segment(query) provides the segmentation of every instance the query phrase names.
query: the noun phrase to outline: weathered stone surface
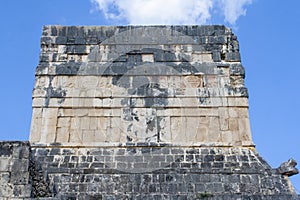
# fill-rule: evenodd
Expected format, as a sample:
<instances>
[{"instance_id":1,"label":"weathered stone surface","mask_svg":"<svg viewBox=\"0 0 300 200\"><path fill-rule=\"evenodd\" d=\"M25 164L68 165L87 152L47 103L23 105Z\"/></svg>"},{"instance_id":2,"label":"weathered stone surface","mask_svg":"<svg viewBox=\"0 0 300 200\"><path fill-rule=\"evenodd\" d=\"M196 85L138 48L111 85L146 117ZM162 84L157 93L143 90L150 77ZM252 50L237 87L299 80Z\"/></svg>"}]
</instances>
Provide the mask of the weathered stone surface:
<instances>
[{"instance_id":1,"label":"weathered stone surface","mask_svg":"<svg viewBox=\"0 0 300 200\"><path fill-rule=\"evenodd\" d=\"M288 161L281 164L279 168L277 168L278 173L289 176L292 176L299 173L298 169L295 167L297 164L296 160L290 159Z\"/></svg>"},{"instance_id":2,"label":"weathered stone surface","mask_svg":"<svg viewBox=\"0 0 300 200\"><path fill-rule=\"evenodd\" d=\"M252 141L248 113L248 91L244 84L245 71L241 63L237 37L225 26L117 26L107 27L45 26L42 34L40 61L36 70L36 81L33 92L33 108L30 138L31 144L27 142L0 142L0 199L7 200L13 199L18 200L41 199L45 200L118 199L187 199L211 199L296 200L300 198L295 192L287 176L297 173L293 160L274 170L257 154Z\"/></svg>"},{"instance_id":3,"label":"weathered stone surface","mask_svg":"<svg viewBox=\"0 0 300 200\"><path fill-rule=\"evenodd\" d=\"M29 174L28 170L29 170L28 162L29 164L29 155L30 149L29 142L0 142L0 199L14 199L21 198L19 199L27 198L31 198L31 187Z\"/></svg>"},{"instance_id":4,"label":"weathered stone surface","mask_svg":"<svg viewBox=\"0 0 300 200\"><path fill-rule=\"evenodd\" d=\"M248 105L247 99L248 93L244 85L245 72L240 60L238 42L231 30L223 26L132 26L100 27L75 27L45 26L41 42L41 53L40 62L37 68L35 87L33 93L33 111L30 141L35 144L44 144L59 143L63 145L113 146L130 142L160 142L180 145L233 146L253 146L247 111ZM240 108L246 110L243 116L221 116L220 113L228 113L228 108ZM61 117L59 113L69 113ZM207 117L199 122L199 117ZM191 111L198 114L190 115ZM86 115L78 114L85 111Z\"/></svg>"}]
</instances>

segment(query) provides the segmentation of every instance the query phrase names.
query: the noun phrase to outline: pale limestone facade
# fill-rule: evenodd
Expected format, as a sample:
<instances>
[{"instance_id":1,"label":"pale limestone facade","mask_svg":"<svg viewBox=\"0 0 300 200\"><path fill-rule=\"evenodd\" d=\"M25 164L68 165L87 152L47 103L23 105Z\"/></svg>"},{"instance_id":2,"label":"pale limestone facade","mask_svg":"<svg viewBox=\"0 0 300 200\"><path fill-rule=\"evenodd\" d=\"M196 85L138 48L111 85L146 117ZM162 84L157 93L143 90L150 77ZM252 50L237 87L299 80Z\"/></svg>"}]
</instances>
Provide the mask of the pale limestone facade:
<instances>
[{"instance_id":1,"label":"pale limestone facade","mask_svg":"<svg viewBox=\"0 0 300 200\"><path fill-rule=\"evenodd\" d=\"M36 80L33 92L33 109L30 142L34 144L57 144L65 146L114 146L131 142L163 143L175 145L190 146L240 146L249 147L253 146L248 113L248 97L247 90L244 85L244 70L241 64L238 49L238 43L230 29L220 27L216 36L207 35L203 27L193 34L171 27L124 27L99 27L77 27L76 33L72 33L72 27L45 26L42 40L42 48L39 65L36 72ZM78 42L69 44L67 34L73 34ZM206 31L211 31L208 26Z\"/></svg>"}]
</instances>

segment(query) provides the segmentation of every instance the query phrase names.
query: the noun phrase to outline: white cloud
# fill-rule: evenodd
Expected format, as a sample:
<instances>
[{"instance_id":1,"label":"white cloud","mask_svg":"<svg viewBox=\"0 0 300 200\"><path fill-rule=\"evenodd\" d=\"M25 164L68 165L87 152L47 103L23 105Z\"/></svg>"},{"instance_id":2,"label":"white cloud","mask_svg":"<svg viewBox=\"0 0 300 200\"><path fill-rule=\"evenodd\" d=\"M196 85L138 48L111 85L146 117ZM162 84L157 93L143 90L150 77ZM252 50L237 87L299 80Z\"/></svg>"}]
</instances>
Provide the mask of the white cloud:
<instances>
[{"instance_id":1,"label":"white cloud","mask_svg":"<svg viewBox=\"0 0 300 200\"><path fill-rule=\"evenodd\" d=\"M136 25L139 24L143 25L148 24L205 24L210 20L213 9L217 9L222 12L225 17L225 21L234 24L238 18L246 13L245 6L252 3L252 0L92 0L90 1L96 5L96 9L102 11L106 19L112 20L123 21Z\"/></svg>"},{"instance_id":2,"label":"white cloud","mask_svg":"<svg viewBox=\"0 0 300 200\"><path fill-rule=\"evenodd\" d=\"M224 12L225 20L231 24L235 24L236 20L241 16L245 16L246 14L246 10L244 7L251 4L252 2L252 0L221 0L223 12Z\"/></svg>"}]
</instances>

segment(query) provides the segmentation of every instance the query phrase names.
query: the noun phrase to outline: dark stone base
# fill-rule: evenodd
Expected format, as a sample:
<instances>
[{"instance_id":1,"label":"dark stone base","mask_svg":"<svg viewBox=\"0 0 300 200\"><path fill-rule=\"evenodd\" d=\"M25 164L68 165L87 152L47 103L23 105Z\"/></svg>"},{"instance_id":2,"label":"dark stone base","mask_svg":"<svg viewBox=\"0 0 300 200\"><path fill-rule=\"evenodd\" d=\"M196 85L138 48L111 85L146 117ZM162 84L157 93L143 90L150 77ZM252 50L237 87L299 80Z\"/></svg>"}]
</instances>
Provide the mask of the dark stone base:
<instances>
[{"instance_id":1,"label":"dark stone base","mask_svg":"<svg viewBox=\"0 0 300 200\"><path fill-rule=\"evenodd\" d=\"M255 150L247 148L211 147L181 147L144 145L140 146L121 147L83 148L51 147L30 147L29 143L8 143L2 142L0 146L0 159L1 163L0 178L0 199L6 200L15 198L24 199L64 199L68 200L93 199L175 199L216 199L283 200L287 199L296 200L300 199L294 192L288 178L277 173L259 156ZM13 176L17 172L21 172L17 178Z\"/></svg>"}]
</instances>

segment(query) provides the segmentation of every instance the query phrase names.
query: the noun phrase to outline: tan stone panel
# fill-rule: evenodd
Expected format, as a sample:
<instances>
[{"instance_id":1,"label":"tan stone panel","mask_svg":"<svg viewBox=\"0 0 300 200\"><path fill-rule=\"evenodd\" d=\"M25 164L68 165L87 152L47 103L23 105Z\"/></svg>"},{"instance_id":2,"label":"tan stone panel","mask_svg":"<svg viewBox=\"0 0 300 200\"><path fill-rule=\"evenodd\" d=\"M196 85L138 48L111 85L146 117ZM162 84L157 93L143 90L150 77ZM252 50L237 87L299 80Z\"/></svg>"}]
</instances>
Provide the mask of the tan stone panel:
<instances>
[{"instance_id":1,"label":"tan stone panel","mask_svg":"<svg viewBox=\"0 0 300 200\"><path fill-rule=\"evenodd\" d=\"M70 136L69 141L70 143L81 144L83 143L83 139L82 137L83 133L81 129L70 129Z\"/></svg>"},{"instance_id":2,"label":"tan stone panel","mask_svg":"<svg viewBox=\"0 0 300 200\"><path fill-rule=\"evenodd\" d=\"M185 85L187 86L185 87L192 88L197 88L201 87L199 88L203 87L203 77L201 75L195 76L197 75L193 75L189 76L184 76L182 80L183 80Z\"/></svg>"},{"instance_id":3,"label":"tan stone panel","mask_svg":"<svg viewBox=\"0 0 300 200\"><path fill-rule=\"evenodd\" d=\"M107 136L107 141L112 142L121 142L121 135L120 128L116 127L111 127L108 129Z\"/></svg>"},{"instance_id":4,"label":"tan stone panel","mask_svg":"<svg viewBox=\"0 0 300 200\"><path fill-rule=\"evenodd\" d=\"M172 139L171 134L171 122L170 117L158 117L158 123L157 121L158 125L159 141L162 142L169 142L173 141L170 139Z\"/></svg>"},{"instance_id":5,"label":"tan stone panel","mask_svg":"<svg viewBox=\"0 0 300 200\"><path fill-rule=\"evenodd\" d=\"M97 130L98 129L98 125L99 123L97 117L89 117L90 121L89 124L89 130Z\"/></svg>"},{"instance_id":6,"label":"tan stone panel","mask_svg":"<svg viewBox=\"0 0 300 200\"><path fill-rule=\"evenodd\" d=\"M193 53L192 54L192 62L206 63L207 62L213 62L212 56L211 53L199 53L195 52Z\"/></svg>"},{"instance_id":7,"label":"tan stone panel","mask_svg":"<svg viewBox=\"0 0 300 200\"><path fill-rule=\"evenodd\" d=\"M93 101L92 107L98 108L103 107L103 100L99 98L94 98Z\"/></svg>"},{"instance_id":8,"label":"tan stone panel","mask_svg":"<svg viewBox=\"0 0 300 200\"><path fill-rule=\"evenodd\" d=\"M249 118L240 118L238 119L239 127L239 133L242 135L240 136L242 141L252 141L251 134L251 130L249 120Z\"/></svg>"},{"instance_id":9,"label":"tan stone panel","mask_svg":"<svg viewBox=\"0 0 300 200\"><path fill-rule=\"evenodd\" d=\"M48 76L37 76L35 82L34 88L38 88L42 89L47 87L49 86L49 82L50 80Z\"/></svg>"},{"instance_id":10,"label":"tan stone panel","mask_svg":"<svg viewBox=\"0 0 300 200\"><path fill-rule=\"evenodd\" d=\"M110 128L110 117L99 117L98 120L98 129L96 130L107 130L108 128L109 126Z\"/></svg>"},{"instance_id":11,"label":"tan stone panel","mask_svg":"<svg viewBox=\"0 0 300 200\"><path fill-rule=\"evenodd\" d=\"M160 116L197 116L218 116L218 108L167 108L163 109L158 109L157 111L157 115Z\"/></svg>"},{"instance_id":12,"label":"tan stone panel","mask_svg":"<svg viewBox=\"0 0 300 200\"><path fill-rule=\"evenodd\" d=\"M95 137L94 142L109 142L107 136L107 130L99 129L95 131Z\"/></svg>"},{"instance_id":13,"label":"tan stone panel","mask_svg":"<svg viewBox=\"0 0 300 200\"><path fill-rule=\"evenodd\" d=\"M33 108L32 111L32 118L41 118L43 115L43 108Z\"/></svg>"},{"instance_id":14,"label":"tan stone panel","mask_svg":"<svg viewBox=\"0 0 300 200\"><path fill-rule=\"evenodd\" d=\"M232 131L238 131L239 129L239 125L238 118L230 118L229 121L229 130Z\"/></svg>"},{"instance_id":15,"label":"tan stone panel","mask_svg":"<svg viewBox=\"0 0 300 200\"><path fill-rule=\"evenodd\" d=\"M79 117L74 117L72 118L71 119L71 127L69 127L73 130L79 130L81 128L80 119Z\"/></svg>"},{"instance_id":16,"label":"tan stone panel","mask_svg":"<svg viewBox=\"0 0 300 200\"><path fill-rule=\"evenodd\" d=\"M44 89L40 88L35 88L37 89L33 89L32 93L32 97L34 98L45 97L47 93Z\"/></svg>"},{"instance_id":17,"label":"tan stone panel","mask_svg":"<svg viewBox=\"0 0 300 200\"><path fill-rule=\"evenodd\" d=\"M249 115L248 108L238 108L238 111L239 117L244 118L249 118Z\"/></svg>"},{"instance_id":18,"label":"tan stone panel","mask_svg":"<svg viewBox=\"0 0 300 200\"><path fill-rule=\"evenodd\" d=\"M199 127L198 125L196 132L197 130L197 134L194 142L196 143L200 142L201 143L207 141L208 136L209 138L208 131L208 125L206 124L199 124Z\"/></svg>"},{"instance_id":19,"label":"tan stone panel","mask_svg":"<svg viewBox=\"0 0 300 200\"><path fill-rule=\"evenodd\" d=\"M90 108L92 109L87 109L88 111L88 116L92 117L107 116L105 113L105 111L108 109L98 108Z\"/></svg>"},{"instance_id":20,"label":"tan stone panel","mask_svg":"<svg viewBox=\"0 0 300 200\"><path fill-rule=\"evenodd\" d=\"M228 108L229 112L229 117L232 118L236 118L240 116L239 113L239 109L246 109L244 108L240 108L230 107Z\"/></svg>"},{"instance_id":21,"label":"tan stone panel","mask_svg":"<svg viewBox=\"0 0 300 200\"><path fill-rule=\"evenodd\" d=\"M219 116L220 130L225 131L229 129L229 112L227 107L219 107L218 112L219 110Z\"/></svg>"},{"instance_id":22,"label":"tan stone panel","mask_svg":"<svg viewBox=\"0 0 300 200\"><path fill-rule=\"evenodd\" d=\"M89 144L90 142L90 144L97 141L96 140L95 130L83 130L82 133L82 139L83 143Z\"/></svg>"},{"instance_id":23,"label":"tan stone panel","mask_svg":"<svg viewBox=\"0 0 300 200\"><path fill-rule=\"evenodd\" d=\"M186 132L185 134L186 128L186 119L181 117L171 117L171 129L172 143L185 143L186 141Z\"/></svg>"},{"instance_id":24,"label":"tan stone panel","mask_svg":"<svg viewBox=\"0 0 300 200\"><path fill-rule=\"evenodd\" d=\"M70 127L71 119L70 117L60 117L58 118L57 127Z\"/></svg>"},{"instance_id":25,"label":"tan stone panel","mask_svg":"<svg viewBox=\"0 0 300 200\"><path fill-rule=\"evenodd\" d=\"M38 108L46 106L45 105L45 101L44 100L46 99L42 98L33 98L32 101L32 107L34 108Z\"/></svg>"},{"instance_id":26,"label":"tan stone panel","mask_svg":"<svg viewBox=\"0 0 300 200\"><path fill-rule=\"evenodd\" d=\"M93 109L76 108L60 108L58 114L59 117L73 117L77 116L78 117L89 116L91 112Z\"/></svg>"},{"instance_id":27,"label":"tan stone panel","mask_svg":"<svg viewBox=\"0 0 300 200\"><path fill-rule=\"evenodd\" d=\"M231 131L222 131L221 136L221 141L226 144L231 145L234 143L233 138L233 132Z\"/></svg>"},{"instance_id":28,"label":"tan stone panel","mask_svg":"<svg viewBox=\"0 0 300 200\"><path fill-rule=\"evenodd\" d=\"M83 117L79 118L80 120L80 129L86 130L90 130L90 122L91 118L89 117Z\"/></svg>"},{"instance_id":29,"label":"tan stone panel","mask_svg":"<svg viewBox=\"0 0 300 200\"><path fill-rule=\"evenodd\" d=\"M114 86L111 91L112 91L112 96L115 97L124 97L128 96L128 90L126 88Z\"/></svg>"},{"instance_id":30,"label":"tan stone panel","mask_svg":"<svg viewBox=\"0 0 300 200\"><path fill-rule=\"evenodd\" d=\"M203 79L204 81L204 87L212 88L220 86L219 85L219 83L217 75L205 75Z\"/></svg>"},{"instance_id":31,"label":"tan stone panel","mask_svg":"<svg viewBox=\"0 0 300 200\"><path fill-rule=\"evenodd\" d=\"M30 142L35 143L40 141L41 137L42 122L42 118L35 117L33 116L31 121L30 136Z\"/></svg>"},{"instance_id":32,"label":"tan stone panel","mask_svg":"<svg viewBox=\"0 0 300 200\"><path fill-rule=\"evenodd\" d=\"M219 142L221 139L221 133L220 129L219 118L217 117L209 117L209 123L208 128L209 126L208 135L209 135L207 139L210 142Z\"/></svg>"},{"instance_id":33,"label":"tan stone panel","mask_svg":"<svg viewBox=\"0 0 300 200\"><path fill-rule=\"evenodd\" d=\"M186 141L188 145L191 145L197 142L198 142L199 137L201 137L204 135L200 136L200 134L204 134L200 132L203 131L203 125L200 125L198 117L187 117L186 120Z\"/></svg>"},{"instance_id":34,"label":"tan stone panel","mask_svg":"<svg viewBox=\"0 0 300 200\"><path fill-rule=\"evenodd\" d=\"M182 98L180 107L197 107L199 106L199 102L197 98Z\"/></svg>"},{"instance_id":35,"label":"tan stone panel","mask_svg":"<svg viewBox=\"0 0 300 200\"><path fill-rule=\"evenodd\" d=\"M142 54L142 62L154 62L154 55L152 54Z\"/></svg>"},{"instance_id":36,"label":"tan stone panel","mask_svg":"<svg viewBox=\"0 0 300 200\"><path fill-rule=\"evenodd\" d=\"M70 132L70 131L69 127L64 127L62 128L57 128L56 136L56 140L55 142L61 143L65 143L69 142Z\"/></svg>"},{"instance_id":37,"label":"tan stone panel","mask_svg":"<svg viewBox=\"0 0 300 200\"><path fill-rule=\"evenodd\" d=\"M209 122L209 115L203 115L205 116L200 116L199 119L199 123L204 124L208 124Z\"/></svg>"},{"instance_id":38,"label":"tan stone panel","mask_svg":"<svg viewBox=\"0 0 300 200\"><path fill-rule=\"evenodd\" d=\"M236 98L229 98L231 97L227 98L228 102L228 105L231 107L248 107L248 100L247 98L239 97L241 98L234 97Z\"/></svg>"}]
</instances>

